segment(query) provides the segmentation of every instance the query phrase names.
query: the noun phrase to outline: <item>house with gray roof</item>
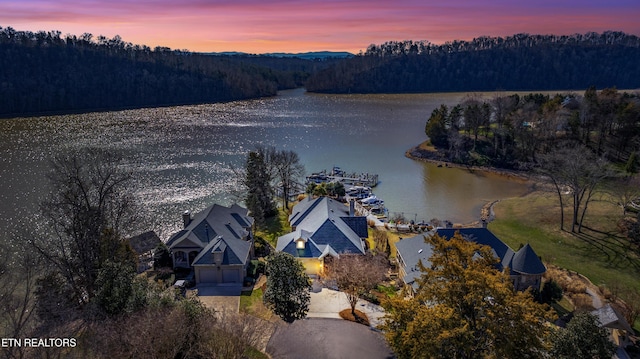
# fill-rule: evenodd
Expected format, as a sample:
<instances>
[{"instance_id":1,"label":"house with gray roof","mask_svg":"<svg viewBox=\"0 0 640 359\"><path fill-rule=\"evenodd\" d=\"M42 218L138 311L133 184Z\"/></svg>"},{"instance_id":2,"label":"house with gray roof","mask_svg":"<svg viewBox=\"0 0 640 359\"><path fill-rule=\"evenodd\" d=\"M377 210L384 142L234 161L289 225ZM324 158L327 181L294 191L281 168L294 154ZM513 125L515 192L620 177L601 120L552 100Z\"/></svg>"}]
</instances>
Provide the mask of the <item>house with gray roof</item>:
<instances>
[{"instance_id":1,"label":"house with gray roof","mask_svg":"<svg viewBox=\"0 0 640 359\"><path fill-rule=\"evenodd\" d=\"M305 199L293 207L289 220L293 232L287 234L278 238L276 251L286 252L299 259L305 267L307 274L311 276L315 276L320 274L324 265L324 258L328 256L337 257L342 253L362 254L366 251L364 241L368 236L368 231L366 217L360 216L355 216L355 210L352 203L348 208L342 203L327 197L320 197L315 199Z\"/></svg>"},{"instance_id":2,"label":"house with gray roof","mask_svg":"<svg viewBox=\"0 0 640 359\"><path fill-rule=\"evenodd\" d=\"M546 272L546 267L528 243L517 251L513 250L486 228L464 228L458 229L440 228L432 232L444 238L451 239L457 231L467 240L491 247L494 256L498 259L497 269L502 271L508 268L515 289L521 291L531 288L539 289L541 284L543 274ZM422 261L423 266L430 267L429 259L433 253L431 245L425 242L423 234L409 238L403 239L396 243L397 254L400 276L406 285L410 286L415 290L417 286L415 279L422 275L418 265L419 261Z\"/></svg>"},{"instance_id":3,"label":"house with gray roof","mask_svg":"<svg viewBox=\"0 0 640 359\"><path fill-rule=\"evenodd\" d=\"M624 316L610 304L607 304L602 307L591 311L591 314L597 318L599 326L606 328L609 331L611 340L619 347L623 348L633 343L632 342L629 335L634 335L634 331L630 324L626 320Z\"/></svg>"},{"instance_id":4,"label":"house with gray roof","mask_svg":"<svg viewBox=\"0 0 640 359\"><path fill-rule=\"evenodd\" d=\"M251 231L254 219L248 215L248 210L236 204L229 207L213 204L193 217L188 211L183 214L184 228L171 236L166 244L171 251L175 268L192 269L195 277L196 284L203 284L242 283L246 275L246 270L251 258L253 246L253 239Z\"/></svg>"}]
</instances>

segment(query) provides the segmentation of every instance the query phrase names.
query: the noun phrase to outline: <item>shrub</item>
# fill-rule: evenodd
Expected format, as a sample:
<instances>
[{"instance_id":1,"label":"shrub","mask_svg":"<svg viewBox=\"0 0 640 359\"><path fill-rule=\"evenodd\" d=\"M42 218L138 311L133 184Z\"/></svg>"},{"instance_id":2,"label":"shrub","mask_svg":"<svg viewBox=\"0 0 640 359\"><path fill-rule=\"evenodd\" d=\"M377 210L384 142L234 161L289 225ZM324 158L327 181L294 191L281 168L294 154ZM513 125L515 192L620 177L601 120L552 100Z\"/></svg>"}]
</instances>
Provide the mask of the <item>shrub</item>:
<instances>
[{"instance_id":1,"label":"shrub","mask_svg":"<svg viewBox=\"0 0 640 359\"><path fill-rule=\"evenodd\" d=\"M572 294L570 297L576 309L579 310L590 311L594 309L593 306L593 301L590 295L589 295L585 293L579 293L575 294Z\"/></svg>"},{"instance_id":2,"label":"shrub","mask_svg":"<svg viewBox=\"0 0 640 359\"><path fill-rule=\"evenodd\" d=\"M542 303L548 303L546 304L554 303L562 299L563 293L562 289L558 283L552 279L545 282L542 289L539 294L539 301Z\"/></svg>"}]
</instances>

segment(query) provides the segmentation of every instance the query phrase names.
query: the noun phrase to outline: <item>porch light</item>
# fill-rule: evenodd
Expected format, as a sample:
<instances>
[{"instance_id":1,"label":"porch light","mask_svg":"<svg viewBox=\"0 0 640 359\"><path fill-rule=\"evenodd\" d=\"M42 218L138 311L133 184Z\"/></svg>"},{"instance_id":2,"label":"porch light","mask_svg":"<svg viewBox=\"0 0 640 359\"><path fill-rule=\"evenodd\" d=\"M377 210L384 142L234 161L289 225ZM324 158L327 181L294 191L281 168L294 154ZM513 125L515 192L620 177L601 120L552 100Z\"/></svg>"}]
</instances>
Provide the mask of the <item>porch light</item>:
<instances>
[{"instance_id":1,"label":"porch light","mask_svg":"<svg viewBox=\"0 0 640 359\"><path fill-rule=\"evenodd\" d=\"M300 249L305 249L305 241L302 239L298 239L296 242L296 249L302 250Z\"/></svg>"}]
</instances>

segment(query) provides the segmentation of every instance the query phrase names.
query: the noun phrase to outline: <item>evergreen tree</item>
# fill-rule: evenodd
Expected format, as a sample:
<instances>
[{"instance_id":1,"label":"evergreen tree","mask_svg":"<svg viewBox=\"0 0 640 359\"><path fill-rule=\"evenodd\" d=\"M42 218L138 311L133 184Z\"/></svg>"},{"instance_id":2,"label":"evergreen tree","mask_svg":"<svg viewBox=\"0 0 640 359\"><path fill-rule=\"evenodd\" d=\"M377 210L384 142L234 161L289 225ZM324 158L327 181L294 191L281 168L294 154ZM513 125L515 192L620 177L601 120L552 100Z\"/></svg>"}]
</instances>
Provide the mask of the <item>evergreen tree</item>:
<instances>
[{"instance_id":1,"label":"evergreen tree","mask_svg":"<svg viewBox=\"0 0 640 359\"><path fill-rule=\"evenodd\" d=\"M449 113L448 109L446 105L441 105L440 108L433 110L432 114L426 124L425 129L425 133L429 138L432 144L437 147L447 147L448 143L448 126L447 124Z\"/></svg>"},{"instance_id":2,"label":"evergreen tree","mask_svg":"<svg viewBox=\"0 0 640 359\"><path fill-rule=\"evenodd\" d=\"M279 252L267 259L267 277L266 290L264 294L263 300L266 305L285 321L290 323L298 319L303 319L307 315L310 298L309 290L311 289L310 280L305 271L304 267L298 260L288 253Z\"/></svg>"},{"instance_id":3,"label":"evergreen tree","mask_svg":"<svg viewBox=\"0 0 640 359\"><path fill-rule=\"evenodd\" d=\"M255 221L257 226L264 226L266 222L266 218L272 216L277 212L273 200L273 194L270 185L271 180L266 167L263 154L255 151L251 151L248 156L246 164L246 173L245 184L247 188L245 203Z\"/></svg>"}]
</instances>

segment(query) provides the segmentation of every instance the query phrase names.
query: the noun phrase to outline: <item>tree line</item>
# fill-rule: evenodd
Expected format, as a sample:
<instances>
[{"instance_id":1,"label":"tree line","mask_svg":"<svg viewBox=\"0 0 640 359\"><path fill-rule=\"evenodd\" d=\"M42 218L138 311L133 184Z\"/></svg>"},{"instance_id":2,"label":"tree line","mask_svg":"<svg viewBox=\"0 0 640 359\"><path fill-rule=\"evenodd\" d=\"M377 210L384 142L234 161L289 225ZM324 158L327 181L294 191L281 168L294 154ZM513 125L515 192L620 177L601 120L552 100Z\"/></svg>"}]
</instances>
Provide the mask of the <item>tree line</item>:
<instances>
[{"instance_id":1,"label":"tree line","mask_svg":"<svg viewBox=\"0 0 640 359\"><path fill-rule=\"evenodd\" d=\"M299 59L240 56L215 56L161 47L150 48L144 45L135 45L124 41L117 35L111 38L86 33L80 36L67 34L63 37L59 31L38 32L18 31L10 27L0 28L0 99L0 116L19 116L44 112L93 111L126 108L216 102L276 95L277 90L300 87L310 73L322 67L325 62Z\"/></svg>"},{"instance_id":2,"label":"tree line","mask_svg":"<svg viewBox=\"0 0 640 359\"><path fill-rule=\"evenodd\" d=\"M635 61L640 55L640 40L637 36L616 32L605 32L601 34L591 33L566 36L520 34L505 38L495 37L482 37L469 41L453 41L437 46L425 41L388 42L381 45L371 45L364 53L336 64L311 76L306 84L306 89L313 92L334 93L404 93L514 90L558 90L584 88L594 85L598 88L612 87L633 88L640 86L640 70Z\"/></svg>"},{"instance_id":3,"label":"tree line","mask_svg":"<svg viewBox=\"0 0 640 359\"><path fill-rule=\"evenodd\" d=\"M509 169L530 169L538 163L541 155L549 152L563 142L569 141L581 144L599 156L605 156L608 160L625 165L630 161L636 162L636 153L640 148L640 99L636 93L621 92L612 87L598 92L594 87L590 87L581 95L571 92L553 95L535 93L524 95L498 95L489 100L470 95L460 103L450 108L443 105L433 111L425 124L425 133L444 160L463 164L491 166ZM634 165L629 163L628 169L633 171ZM429 152L423 152L423 156L429 156Z\"/></svg>"},{"instance_id":4,"label":"tree line","mask_svg":"<svg viewBox=\"0 0 640 359\"><path fill-rule=\"evenodd\" d=\"M637 153L640 149L640 99L637 94L621 92L612 87L597 92L595 87L589 87L582 96L572 93L551 95L538 94L499 96L486 100L471 96L451 108L443 105L433 111L425 126L425 132L436 151L415 148L410 152L413 156L453 162L466 165L488 166L506 169L534 171L548 178L559 198L561 209L560 228L564 230L564 217L565 195L570 194L571 212L571 231L580 233L589 203L595 193L602 191L604 181L615 182L613 196L624 211L640 194L633 190L635 183L632 176L637 172Z\"/></svg>"}]
</instances>

